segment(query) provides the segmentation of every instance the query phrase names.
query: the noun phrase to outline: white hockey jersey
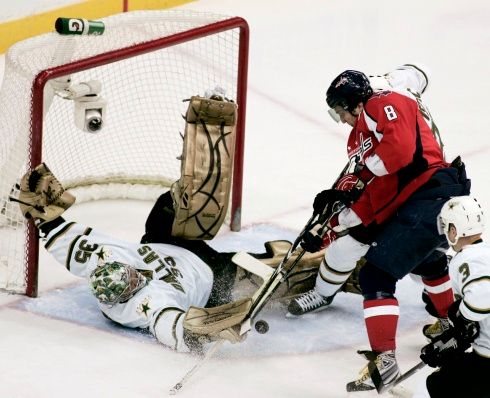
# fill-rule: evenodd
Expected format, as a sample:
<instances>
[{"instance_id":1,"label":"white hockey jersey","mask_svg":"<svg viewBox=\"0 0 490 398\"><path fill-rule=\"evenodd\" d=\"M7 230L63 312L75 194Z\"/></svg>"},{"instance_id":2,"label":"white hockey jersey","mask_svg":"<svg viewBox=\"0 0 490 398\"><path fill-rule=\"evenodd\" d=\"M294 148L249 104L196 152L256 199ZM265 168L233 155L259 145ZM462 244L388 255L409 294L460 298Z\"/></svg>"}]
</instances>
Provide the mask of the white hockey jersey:
<instances>
[{"instance_id":1,"label":"white hockey jersey","mask_svg":"<svg viewBox=\"0 0 490 398\"><path fill-rule=\"evenodd\" d=\"M466 246L452 258L449 265L450 275L453 282L453 287L456 294L462 297L462 301L460 307L461 314L466 318L473 321L478 321L480 326L480 333L473 344L473 349L480 355L490 358L490 245L483 242Z\"/></svg>"},{"instance_id":2,"label":"white hockey jersey","mask_svg":"<svg viewBox=\"0 0 490 398\"><path fill-rule=\"evenodd\" d=\"M126 302L110 306L99 303L100 310L109 318L125 327L148 329L163 344L179 351L189 351L183 340L183 321L185 313L191 306L204 307L209 297L213 282L213 275L209 266L193 253L183 248L166 244L137 244L119 240L77 223L73 222L65 222L53 230L43 239L46 249L73 274L88 278L90 274L100 263L116 261L130 265L137 269L150 279L149 283Z\"/></svg>"}]
</instances>

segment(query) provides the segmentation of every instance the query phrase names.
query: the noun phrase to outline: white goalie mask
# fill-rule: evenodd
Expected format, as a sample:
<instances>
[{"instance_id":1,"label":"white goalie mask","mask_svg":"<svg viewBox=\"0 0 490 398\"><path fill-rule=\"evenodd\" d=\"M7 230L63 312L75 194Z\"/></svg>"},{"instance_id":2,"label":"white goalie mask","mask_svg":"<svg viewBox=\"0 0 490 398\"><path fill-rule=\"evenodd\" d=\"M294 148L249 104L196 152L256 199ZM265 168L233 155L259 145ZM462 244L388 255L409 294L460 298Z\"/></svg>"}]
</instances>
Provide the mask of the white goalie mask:
<instances>
[{"instance_id":1,"label":"white goalie mask","mask_svg":"<svg viewBox=\"0 0 490 398\"><path fill-rule=\"evenodd\" d=\"M90 285L92 292L101 303L111 306L117 303L123 302L128 300L132 297L142 288L147 284L147 278L134 268L128 265L118 262L110 262L98 267L91 272L90 277Z\"/></svg>"},{"instance_id":2,"label":"white goalie mask","mask_svg":"<svg viewBox=\"0 0 490 398\"><path fill-rule=\"evenodd\" d=\"M439 233L445 235L450 245L455 245L460 237L470 236L479 234L483 232L485 225L485 219L483 211L476 199L470 196L461 196L452 198L444 204L438 217L437 222ZM450 224L455 225L456 231L455 241L451 242L448 236Z\"/></svg>"}]
</instances>

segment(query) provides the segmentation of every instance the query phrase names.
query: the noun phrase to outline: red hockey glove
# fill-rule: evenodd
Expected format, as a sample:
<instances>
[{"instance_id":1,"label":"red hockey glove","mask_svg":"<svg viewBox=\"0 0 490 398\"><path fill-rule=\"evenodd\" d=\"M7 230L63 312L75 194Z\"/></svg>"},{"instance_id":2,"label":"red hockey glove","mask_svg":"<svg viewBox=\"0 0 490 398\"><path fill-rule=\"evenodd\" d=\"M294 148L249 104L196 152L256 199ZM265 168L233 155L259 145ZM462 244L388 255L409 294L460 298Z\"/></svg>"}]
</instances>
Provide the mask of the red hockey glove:
<instances>
[{"instance_id":1,"label":"red hockey glove","mask_svg":"<svg viewBox=\"0 0 490 398\"><path fill-rule=\"evenodd\" d=\"M335 187L337 190L341 191L348 192L352 203L359 199L366 186L369 182L375 175L365 166L360 169L354 173L347 174L340 178Z\"/></svg>"},{"instance_id":2,"label":"red hockey glove","mask_svg":"<svg viewBox=\"0 0 490 398\"><path fill-rule=\"evenodd\" d=\"M329 222L328 226L321 236L320 231L322 224L319 222L314 223L310 229L304 234L301 243L301 247L305 250L312 253L317 252L328 247L332 242L338 238L338 234L332 229L339 226L338 215L334 215Z\"/></svg>"},{"instance_id":3,"label":"red hockey glove","mask_svg":"<svg viewBox=\"0 0 490 398\"><path fill-rule=\"evenodd\" d=\"M355 172L356 173L351 173L347 174L340 178L335 187L337 189L343 191L351 191L355 189L363 190L367 184L374 176L374 175L368 168L364 166L360 170Z\"/></svg>"},{"instance_id":4,"label":"red hockey glove","mask_svg":"<svg viewBox=\"0 0 490 398\"><path fill-rule=\"evenodd\" d=\"M348 205L352 202L351 198L351 194L349 192L343 191L336 189L329 189L321 192L316 195L313 205L314 213L317 214L331 214L333 205L337 202L340 202L346 205Z\"/></svg>"},{"instance_id":5,"label":"red hockey glove","mask_svg":"<svg viewBox=\"0 0 490 398\"><path fill-rule=\"evenodd\" d=\"M364 188L364 184L359 178L359 177L354 174L350 173L345 175L341 178L339 180L336 185L336 189L343 191L351 191L354 189L362 189Z\"/></svg>"}]
</instances>

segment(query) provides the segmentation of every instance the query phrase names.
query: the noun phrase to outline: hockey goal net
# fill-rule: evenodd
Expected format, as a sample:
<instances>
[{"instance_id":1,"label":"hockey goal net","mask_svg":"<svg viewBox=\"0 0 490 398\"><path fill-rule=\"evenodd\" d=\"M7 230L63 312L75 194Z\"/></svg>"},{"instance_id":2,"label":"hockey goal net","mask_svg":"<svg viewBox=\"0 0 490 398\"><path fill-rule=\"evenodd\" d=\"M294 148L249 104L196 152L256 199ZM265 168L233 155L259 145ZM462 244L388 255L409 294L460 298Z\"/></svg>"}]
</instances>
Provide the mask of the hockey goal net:
<instances>
[{"instance_id":1,"label":"hockey goal net","mask_svg":"<svg viewBox=\"0 0 490 398\"><path fill-rule=\"evenodd\" d=\"M102 35L62 35L55 32L42 35L14 44L6 54L4 76L0 97L0 290L37 296L38 234L32 223L24 220L17 204L7 199L18 194L16 185L25 172L44 160L67 189L74 191L78 201L121 197L147 200L159 195L180 177L180 161L185 123L183 119L188 103L182 101L218 86L224 89L226 97L236 102L239 108L230 209L230 223L233 230L240 229L241 192L248 44L248 25L242 18L182 10L170 11L139 11L120 14L104 18L105 30ZM97 97L105 102L102 128L97 134L80 130L80 103L62 96L58 90L68 82L71 87L89 82L93 86L99 86Z\"/></svg>"}]
</instances>

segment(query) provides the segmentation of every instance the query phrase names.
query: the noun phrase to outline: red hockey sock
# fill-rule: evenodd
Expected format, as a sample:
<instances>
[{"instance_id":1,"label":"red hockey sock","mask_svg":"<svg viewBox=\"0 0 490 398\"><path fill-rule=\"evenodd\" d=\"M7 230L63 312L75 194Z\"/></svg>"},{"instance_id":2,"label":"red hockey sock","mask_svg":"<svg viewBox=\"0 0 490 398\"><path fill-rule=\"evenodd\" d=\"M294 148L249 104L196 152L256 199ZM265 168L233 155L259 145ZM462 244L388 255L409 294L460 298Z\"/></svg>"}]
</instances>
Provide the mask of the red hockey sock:
<instances>
[{"instance_id":1,"label":"red hockey sock","mask_svg":"<svg viewBox=\"0 0 490 398\"><path fill-rule=\"evenodd\" d=\"M454 296L450 279L448 274L442 277L434 280L422 279L426 290L436 310L440 317L447 317L448 311L449 308L454 301Z\"/></svg>"},{"instance_id":2,"label":"red hockey sock","mask_svg":"<svg viewBox=\"0 0 490 398\"><path fill-rule=\"evenodd\" d=\"M385 299L365 300L364 303L364 315L368 336L372 350L378 352L393 350L396 348L396 332L399 313L398 301L394 298Z\"/></svg>"}]
</instances>

